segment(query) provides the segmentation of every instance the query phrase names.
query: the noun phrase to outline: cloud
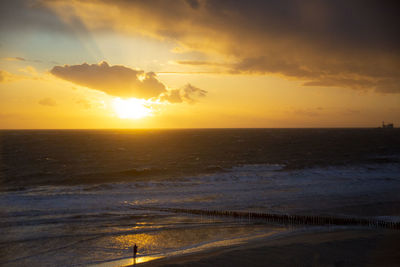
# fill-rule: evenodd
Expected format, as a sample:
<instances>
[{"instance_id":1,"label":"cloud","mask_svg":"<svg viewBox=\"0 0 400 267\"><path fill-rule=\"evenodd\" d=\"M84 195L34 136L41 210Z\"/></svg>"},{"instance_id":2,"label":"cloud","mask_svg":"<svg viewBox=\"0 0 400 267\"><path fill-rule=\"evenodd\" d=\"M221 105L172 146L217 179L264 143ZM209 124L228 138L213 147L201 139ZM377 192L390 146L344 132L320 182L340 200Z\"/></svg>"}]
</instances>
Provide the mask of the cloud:
<instances>
[{"instance_id":1,"label":"cloud","mask_svg":"<svg viewBox=\"0 0 400 267\"><path fill-rule=\"evenodd\" d=\"M203 65L210 66L223 66L227 67L227 64L214 62L210 61L191 60L190 60L179 60L175 62L182 65L188 65L199 66Z\"/></svg>"},{"instance_id":2,"label":"cloud","mask_svg":"<svg viewBox=\"0 0 400 267\"><path fill-rule=\"evenodd\" d=\"M56 106L57 104L55 100L51 98L44 98L38 101L38 102L40 105L52 107Z\"/></svg>"},{"instance_id":3,"label":"cloud","mask_svg":"<svg viewBox=\"0 0 400 267\"><path fill-rule=\"evenodd\" d=\"M126 98L158 99L172 103L180 103L185 102L194 103L200 97L204 97L207 92L189 84L179 89L173 89L167 90L166 86L158 80L154 72L146 72L129 68L124 66L118 65L111 66L104 61L98 64L88 64L56 66L52 68L50 72L57 77L73 83L77 85L83 86L106 93L109 95ZM82 104L88 108L88 103L81 101L77 101Z\"/></svg>"},{"instance_id":4,"label":"cloud","mask_svg":"<svg viewBox=\"0 0 400 267\"><path fill-rule=\"evenodd\" d=\"M197 0L186 0L186 2L191 8L195 9L199 8L200 4L201 3Z\"/></svg>"},{"instance_id":5,"label":"cloud","mask_svg":"<svg viewBox=\"0 0 400 267\"><path fill-rule=\"evenodd\" d=\"M208 92L204 90L191 85L192 84L188 84L182 88L178 89L169 90L169 91L160 95L160 100L163 101L167 101L171 103L180 103L185 102L193 104L194 103L199 99L197 98L205 97L207 93Z\"/></svg>"},{"instance_id":6,"label":"cloud","mask_svg":"<svg viewBox=\"0 0 400 267\"><path fill-rule=\"evenodd\" d=\"M10 73L6 71L2 70L0 70L0 83L3 82L12 82L21 80L25 79L38 80L46 80L45 75L41 75L43 74L37 72L35 68L31 66L26 66L25 68L21 68L17 70L21 73L25 73L23 75Z\"/></svg>"},{"instance_id":7,"label":"cloud","mask_svg":"<svg viewBox=\"0 0 400 267\"><path fill-rule=\"evenodd\" d=\"M42 0L12 0L8 1L0 1L0 32L30 31L36 29L43 30L43 29L58 33L63 32L67 32L67 29L58 16L44 4Z\"/></svg>"},{"instance_id":8,"label":"cloud","mask_svg":"<svg viewBox=\"0 0 400 267\"><path fill-rule=\"evenodd\" d=\"M7 76L10 74L8 72L0 70L0 82L4 82L7 80Z\"/></svg>"},{"instance_id":9,"label":"cloud","mask_svg":"<svg viewBox=\"0 0 400 267\"><path fill-rule=\"evenodd\" d=\"M296 0L291 1L271 0L253 0L250 4L244 1L228 0L213 1L209 0L190 1L180 0L146 1L98 0L95 5L89 5L84 1L59 1L46 1L48 7L60 14L79 17L89 29L96 31L116 31L128 34L142 34L160 39L173 41L186 50L199 51L205 53L223 55L230 63L228 72L240 74L265 75L278 75L291 79L303 81L306 86L334 86L391 93L400 93L400 28L397 27L399 6L397 1L372 1L356 0L352 1Z\"/></svg>"},{"instance_id":10,"label":"cloud","mask_svg":"<svg viewBox=\"0 0 400 267\"><path fill-rule=\"evenodd\" d=\"M0 59L3 59L1 60L9 61L13 61L28 62L39 63L43 63L43 61L38 59L29 59L21 57L5 57ZM53 62L48 62L51 63Z\"/></svg>"},{"instance_id":11,"label":"cloud","mask_svg":"<svg viewBox=\"0 0 400 267\"><path fill-rule=\"evenodd\" d=\"M2 60L9 61L26 61L26 59L21 57L4 57L6 58L2 58Z\"/></svg>"},{"instance_id":12,"label":"cloud","mask_svg":"<svg viewBox=\"0 0 400 267\"><path fill-rule=\"evenodd\" d=\"M17 76L10 73L6 71L0 70L0 83L9 82L19 79L18 78Z\"/></svg>"},{"instance_id":13,"label":"cloud","mask_svg":"<svg viewBox=\"0 0 400 267\"><path fill-rule=\"evenodd\" d=\"M80 65L73 65L55 66L50 72L54 75L60 78L74 83L83 86L96 90L102 91L112 96L125 97L133 97L147 99L157 97L162 93L167 93L166 86L157 79L154 72L146 72L139 70L135 70L124 66L118 65L111 66L106 62L104 61L98 64L90 64L84 63Z\"/></svg>"},{"instance_id":14,"label":"cloud","mask_svg":"<svg viewBox=\"0 0 400 267\"><path fill-rule=\"evenodd\" d=\"M202 61L186 60L180 60L175 62L179 63L177 64L190 65L213 65L213 63L211 62L206 61Z\"/></svg>"}]
</instances>

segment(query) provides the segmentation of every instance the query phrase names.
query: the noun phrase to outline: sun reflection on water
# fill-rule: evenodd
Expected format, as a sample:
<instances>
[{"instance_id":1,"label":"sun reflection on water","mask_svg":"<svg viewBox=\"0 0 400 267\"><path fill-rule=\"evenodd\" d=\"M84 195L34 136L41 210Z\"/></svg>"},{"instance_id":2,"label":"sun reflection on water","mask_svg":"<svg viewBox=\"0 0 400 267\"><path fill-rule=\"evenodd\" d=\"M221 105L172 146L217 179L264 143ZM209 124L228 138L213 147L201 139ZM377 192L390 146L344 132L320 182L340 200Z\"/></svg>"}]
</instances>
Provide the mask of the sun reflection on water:
<instances>
[{"instance_id":1,"label":"sun reflection on water","mask_svg":"<svg viewBox=\"0 0 400 267\"><path fill-rule=\"evenodd\" d=\"M263 238L285 230L283 229L252 225L239 225L233 222L201 221L197 217L195 222L192 218L182 217L174 217L172 218L163 218L162 223L156 223L157 228L152 227L154 222L137 222L135 226L131 226L129 229L125 228L126 234L122 234L117 236L110 236L107 240L105 244L98 245L110 248L114 251L120 251L121 253L114 252L115 256L113 260L93 265L103 267L129 266L167 257L172 257L195 253L209 249L214 249L220 247L236 245L245 243L254 238ZM133 257L133 247L136 243L138 247L138 254L135 263ZM131 231L138 231L135 233L127 233ZM172 225L170 219L174 222Z\"/></svg>"},{"instance_id":2,"label":"sun reflection on water","mask_svg":"<svg viewBox=\"0 0 400 267\"><path fill-rule=\"evenodd\" d=\"M119 236L115 238L115 242L121 247L127 249L131 248L135 243L140 249L138 254L140 257L141 252L146 251L154 247L155 248L160 246L159 241L159 236L154 234L142 233L144 234L127 235L123 236Z\"/></svg>"}]
</instances>

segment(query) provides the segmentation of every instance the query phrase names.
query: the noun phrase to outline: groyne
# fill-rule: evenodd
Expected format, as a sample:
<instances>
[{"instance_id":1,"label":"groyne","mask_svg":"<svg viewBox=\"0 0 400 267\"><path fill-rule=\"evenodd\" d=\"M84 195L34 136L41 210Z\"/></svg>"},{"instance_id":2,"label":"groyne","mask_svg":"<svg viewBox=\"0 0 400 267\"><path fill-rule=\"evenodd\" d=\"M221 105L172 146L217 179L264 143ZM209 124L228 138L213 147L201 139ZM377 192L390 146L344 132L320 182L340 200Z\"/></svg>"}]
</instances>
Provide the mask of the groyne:
<instances>
[{"instance_id":1,"label":"groyne","mask_svg":"<svg viewBox=\"0 0 400 267\"><path fill-rule=\"evenodd\" d=\"M134 209L152 210L164 212L179 213L207 216L213 216L228 217L240 219L263 221L273 223L278 223L288 225L321 225L319 226L327 225L360 226L365 226L373 228L384 228L400 230L400 222L393 222L381 220L363 218L347 217L325 216L299 215L276 214L268 213L239 211L217 210L187 209L181 208L167 208L145 207L137 207Z\"/></svg>"}]
</instances>

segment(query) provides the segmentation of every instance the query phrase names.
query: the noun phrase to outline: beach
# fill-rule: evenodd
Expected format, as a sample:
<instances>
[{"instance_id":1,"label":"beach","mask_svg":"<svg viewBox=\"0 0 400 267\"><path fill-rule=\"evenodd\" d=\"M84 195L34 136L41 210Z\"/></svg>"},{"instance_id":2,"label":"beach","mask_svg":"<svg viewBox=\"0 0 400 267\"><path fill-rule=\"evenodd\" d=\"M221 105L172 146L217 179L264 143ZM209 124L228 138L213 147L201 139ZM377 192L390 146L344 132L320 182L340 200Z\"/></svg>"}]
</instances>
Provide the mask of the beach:
<instances>
[{"instance_id":1,"label":"beach","mask_svg":"<svg viewBox=\"0 0 400 267\"><path fill-rule=\"evenodd\" d=\"M173 266L294 266L398 266L400 262L400 256L399 251L400 245L400 231L369 229L342 229L330 230L325 228L313 231L299 231L288 234L251 242L247 244L206 251L200 253L177 257L165 258L148 262L139 265L144 267Z\"/></svg>"}]
</instances>

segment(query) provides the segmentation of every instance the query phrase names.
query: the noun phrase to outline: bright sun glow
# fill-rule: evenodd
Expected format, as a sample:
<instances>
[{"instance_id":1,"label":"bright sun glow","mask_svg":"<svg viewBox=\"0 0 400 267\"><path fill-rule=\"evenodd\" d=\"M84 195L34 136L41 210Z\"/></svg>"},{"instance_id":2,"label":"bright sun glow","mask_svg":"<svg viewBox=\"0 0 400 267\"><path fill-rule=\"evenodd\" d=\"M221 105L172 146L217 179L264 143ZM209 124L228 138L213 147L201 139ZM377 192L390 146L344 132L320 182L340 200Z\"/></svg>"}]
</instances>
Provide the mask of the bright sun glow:
<instances>
[{"instance_id":1,"label":"bright sun glow","mask_svg":"<svg viewBox=\"0 0 400 267\"><path fill-rule=\"evenodd\" d=\"M138 119L152 115L152 109L146 105L146 101L144 100L133 98L127 99L115 98L113 101L113 106L116 113L119 118L126 119Z\"/></svg>"}]
</instances>

